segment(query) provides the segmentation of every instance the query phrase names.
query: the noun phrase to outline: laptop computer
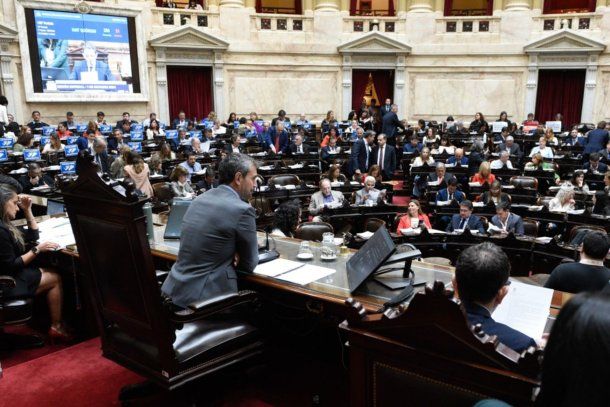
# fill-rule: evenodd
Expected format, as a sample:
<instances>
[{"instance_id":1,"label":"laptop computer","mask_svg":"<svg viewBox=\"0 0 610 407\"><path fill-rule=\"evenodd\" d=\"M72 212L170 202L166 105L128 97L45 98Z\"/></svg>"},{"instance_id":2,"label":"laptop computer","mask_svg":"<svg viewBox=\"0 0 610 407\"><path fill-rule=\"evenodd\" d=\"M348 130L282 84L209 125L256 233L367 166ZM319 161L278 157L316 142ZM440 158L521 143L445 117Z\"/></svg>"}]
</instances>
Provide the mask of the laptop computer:
<instances>
[{"instance_id":1,"label":"laptop computer","mask_svg":"<svg viewBox=\"0 0 610 407\"><path fill-rule=\"evenodd\" d=\"M362 285L366 279L382 266L391 256L395 252L396 247L389 233L386 228L382 226L369 239L361 248L358 252L351 257L346 266L349 290L352 293Z\"/></svg>"},{"instance_id":2,"label":"laptop computer","mask_svg":"<svg viewBox=\"0 0 610 407\"><path fill-rule=\"evenodd\" d=\"M192 201L190 200L175 200L172 204L170 212L166 226L164 235L164 239L180 239L182 220Z\"/></svg>"}]
</instances>

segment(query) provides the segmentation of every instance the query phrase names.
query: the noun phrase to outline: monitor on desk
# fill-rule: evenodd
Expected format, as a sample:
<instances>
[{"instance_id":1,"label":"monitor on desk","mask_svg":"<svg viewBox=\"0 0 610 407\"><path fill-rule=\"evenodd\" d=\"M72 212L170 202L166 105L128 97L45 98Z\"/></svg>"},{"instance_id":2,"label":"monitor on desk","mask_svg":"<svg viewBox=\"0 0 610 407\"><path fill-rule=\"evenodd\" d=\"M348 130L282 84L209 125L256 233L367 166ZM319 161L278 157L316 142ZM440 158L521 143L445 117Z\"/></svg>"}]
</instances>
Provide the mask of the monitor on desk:
<instances>
[{"instance_id":1,"label":"monitor on desk","mask_svg":"<svg viewBox=\"0 0 610 407\"><path fill-rule=\"evenodd\" d=\"M370 238L357 253L353 255L347 263L346 268L349 288L350 292L354 292L362 283L385 263L395 251L396 247L389 233L386 228L382 226Z\"/></svg>"},{"instance_id":2,"label":"monitor on desk","mask_svg":"<svg viewBox=\"0 0 610 407\"><path fill-rule=\"evenodd\" d=\"M185 214L189 207L192 201L190 200L174 200L170 212L166 226L164 235L164 239L180 239L181 229L182 222Z\"/></svg>"}]
</instances>

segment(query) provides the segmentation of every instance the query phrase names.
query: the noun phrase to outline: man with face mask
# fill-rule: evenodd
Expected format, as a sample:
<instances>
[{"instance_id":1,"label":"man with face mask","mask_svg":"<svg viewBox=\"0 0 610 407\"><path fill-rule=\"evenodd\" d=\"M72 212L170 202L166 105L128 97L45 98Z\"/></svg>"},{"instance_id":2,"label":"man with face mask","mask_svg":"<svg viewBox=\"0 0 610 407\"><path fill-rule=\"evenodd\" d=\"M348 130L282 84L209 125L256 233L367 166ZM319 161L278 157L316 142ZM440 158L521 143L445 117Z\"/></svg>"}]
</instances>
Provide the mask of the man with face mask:
<instances>
[{"instance_id":1,"label":"man with face mask","mask_svg":"<svg viewBox=\"0 0 610 407\"><path fill-rule=\"evenodd\" d=\"M107 63L97 59L98 55L96 48L91 42L86 42L83 48L82 54L83 56L83 60L75 62L73 70L70 76L70 80L77 80L94 81L97 77L97 81L111 81L115 79L109 68Z\"/></svg>"}]
</instances>

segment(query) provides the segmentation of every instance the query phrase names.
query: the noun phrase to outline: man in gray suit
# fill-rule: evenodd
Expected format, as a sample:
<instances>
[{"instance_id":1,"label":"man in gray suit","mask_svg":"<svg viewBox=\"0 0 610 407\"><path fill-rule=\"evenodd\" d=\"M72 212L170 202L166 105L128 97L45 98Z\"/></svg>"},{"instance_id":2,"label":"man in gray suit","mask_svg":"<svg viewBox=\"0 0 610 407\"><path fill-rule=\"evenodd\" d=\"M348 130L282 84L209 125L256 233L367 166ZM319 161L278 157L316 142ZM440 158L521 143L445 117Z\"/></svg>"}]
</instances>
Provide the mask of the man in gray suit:
<instances>
[{"instance_id":1,"label":"man in gray suit","mask_svg":"<svg viewBox=\"0 0 610 407\"><path fill-rule=\"evenodd\" d=\"M309 213L312 215L317 215L326 207L342 206L344 199L344 197L342 193L338 191L333 191L331 188L331 181L327 178L325 178L320 181L320 190L311 196L309 207ZM315 216L313 221L320 221L320 217Z\"/></svg>"},{"instance_id":2,"label":"man in gray suit","mask_svg":"<svg viewBox=\"0 0 610 407\"><path fill-rule=\"evenodd\" d=\"M254 208L247 202L252 195L257 171L253 160L246 155L235 153L230 155L221 162L219 168L219 180L221 185L202 194L192 202L184 217L181 232L181 242L177 260L162 287L162 291L171 298L174 304L183 307L195 302L238 292L236 269L247 272L252 272L258 263L258 249Z\"/></svg>"},{"instance_id":3,"label":"man in gray suit","mask_svg":"<svg viewBox=\"0 0 610 407\"><path fill-rule=\"evenodd\" d=\"M511 232L516 235L524 235L524 227L522 218L520 216L510 212L510 204L507 202L500 202L496 207L496 215L492 217L491 223L495 226L502 230L498 233L507 234Z\"/></svg>"}]
</instances>

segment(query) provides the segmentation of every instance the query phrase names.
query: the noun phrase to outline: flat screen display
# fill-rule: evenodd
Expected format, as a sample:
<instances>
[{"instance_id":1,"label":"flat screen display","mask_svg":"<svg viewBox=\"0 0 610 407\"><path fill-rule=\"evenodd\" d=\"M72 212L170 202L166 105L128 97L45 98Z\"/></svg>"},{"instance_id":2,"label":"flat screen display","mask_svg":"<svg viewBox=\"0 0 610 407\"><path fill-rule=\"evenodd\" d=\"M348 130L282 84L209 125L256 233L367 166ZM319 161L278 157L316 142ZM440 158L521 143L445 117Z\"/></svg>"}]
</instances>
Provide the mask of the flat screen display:
<instances>
[{"instance_id":1,"label":"flat screen display","mask_svg":"<svg viewBox=\"0 0 610 407\"><path fill-rule=\"evenodd\" d=\"M35 93L89 94L94 93L121 93L125 94L140 93L134 21L132 17L126 17L43 10L26 9L31 65Z\"/></svg>"},{"instance_id":2,"label":"flat screen display","mask_svg":"<svg viewBox=\"0 0 610 407\"><path fill-rule=\"evenodd\" d=\"M396 249L396 247L389 233L386 228L382 226L369 239L349 260L346 264L346 268L350 293L353 292L391 256Z\"/></svg>"}]
</instances>

